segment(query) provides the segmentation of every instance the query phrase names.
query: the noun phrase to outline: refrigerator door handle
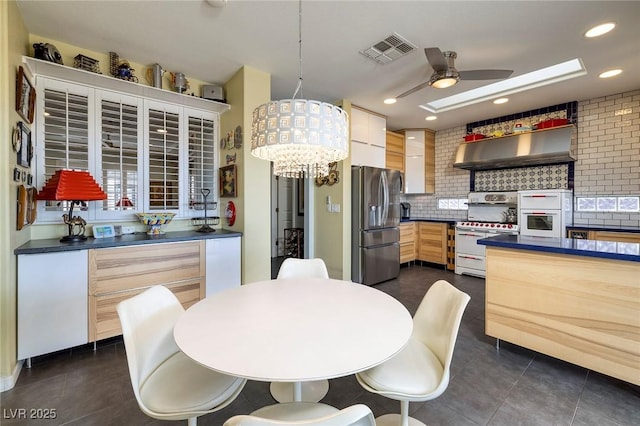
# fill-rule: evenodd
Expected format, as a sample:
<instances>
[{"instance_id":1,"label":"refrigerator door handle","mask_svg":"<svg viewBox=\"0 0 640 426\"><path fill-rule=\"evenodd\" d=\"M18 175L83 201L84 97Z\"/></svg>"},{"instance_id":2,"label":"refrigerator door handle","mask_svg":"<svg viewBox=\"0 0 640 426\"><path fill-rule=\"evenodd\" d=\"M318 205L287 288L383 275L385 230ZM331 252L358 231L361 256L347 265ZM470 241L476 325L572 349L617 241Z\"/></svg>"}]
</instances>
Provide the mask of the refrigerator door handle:
<instances>
[{"instance_id":1,"label":"refrigerator door handle","mask_svg":"<svg viewBox=\"0 0 640 426\"><path fill-rule=\"evenodd\" d=\"M381 172L381 183L383 191L383 204L382 219L381 224L386 226L388 218L389 202L390 202L389 198L389 185L386 171Z\"/></svg>"}]
</instances>

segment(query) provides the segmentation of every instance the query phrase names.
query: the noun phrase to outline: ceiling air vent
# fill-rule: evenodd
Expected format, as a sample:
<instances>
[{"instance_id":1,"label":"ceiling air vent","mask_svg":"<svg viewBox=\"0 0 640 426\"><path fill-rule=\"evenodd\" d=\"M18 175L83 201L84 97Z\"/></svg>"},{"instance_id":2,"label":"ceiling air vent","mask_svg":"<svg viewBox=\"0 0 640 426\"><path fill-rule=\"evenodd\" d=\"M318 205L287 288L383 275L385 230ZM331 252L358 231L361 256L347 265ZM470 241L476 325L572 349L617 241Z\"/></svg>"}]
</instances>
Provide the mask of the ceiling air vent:
<instances>
[{"instance_id":1,"label":"ceiling air vent","mask_svg":"<svg viewBox=\"0 0 640 426\"><path fill-rule=\"evenodd\" d=\"M395 60L411 52L417 47L396 33L393 33L381 41L374 43L372 46L358 52L365 56L381 64L385 64Z\"/></svg>"}]
</instances>

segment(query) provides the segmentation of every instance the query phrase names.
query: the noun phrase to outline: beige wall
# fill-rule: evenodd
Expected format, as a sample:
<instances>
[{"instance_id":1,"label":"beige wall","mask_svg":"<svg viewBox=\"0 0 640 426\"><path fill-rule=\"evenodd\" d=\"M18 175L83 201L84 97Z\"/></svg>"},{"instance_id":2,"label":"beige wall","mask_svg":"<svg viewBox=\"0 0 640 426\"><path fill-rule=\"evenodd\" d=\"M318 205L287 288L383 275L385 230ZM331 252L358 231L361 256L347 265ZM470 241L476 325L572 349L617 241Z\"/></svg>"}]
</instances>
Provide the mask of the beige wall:
<instances>
[{"instance_id":1,"label":"beige wall","mask_svg":"<svg viewBox=\"0 0 640 426\"><path fill-rule=\"evenodd\" d=\"M330 277L337 279L351 280L351 160L350 156L343 161L338 162L339 183L332 185L314 186L314 222L313 226L314 238L314 256L323 259L326 264ZM331 197L332 204L340 204L340 213L331 213L327 211L327 196ZM343 99L341 106L351 116L351 105L349 101Z\"/></svg>"},{"instance_id":2,"label":"beige wall","mask_svg":"<svg viewBox=\"0 0 640 426\"><path fill-rule=\"evenodd\" d=\"M243 133L243 141L241 149L221 150L220 157L220 165L226 165L226 155L236 155L238 179L237 184L237 198L221 198L219 207L223 228L243 232L242 245L242 283L271 279L270 243L271 239L270 211L270 163L251 156L251 132L252 114L255 107L270 100L270 74L245 66L236 73L225 85L225 91L228 102L233 106L230 111L221 116L221 134L223 135L240 125ZM236 221L234 226L228 226L224 215L225 207L230 200L236 205Z\"/></svg>"},{"instance_id":3,"label":"beige wall","mask_svg":"<svg viewBox=\"0 0 640 426\"><path fill-rule=\"evenodd\" d=\"M27 52L28 44L28 35L15 1L4 2L0 3L0 92L2 96L0 103L0 159L0 198L4 206L3 213L0 217L0 390L12 385L11 376L15 374L16 364L16 263L13 249L30 239L28 230L16 231L16 209L10 207L16 205L16 193L17 183L12 181L12 171L16 164L16 154L12 151L11 133L17 122L21 119L15 111L15 83L17 67L21 64L21 56Z\"/></svg>"}]
</instances>

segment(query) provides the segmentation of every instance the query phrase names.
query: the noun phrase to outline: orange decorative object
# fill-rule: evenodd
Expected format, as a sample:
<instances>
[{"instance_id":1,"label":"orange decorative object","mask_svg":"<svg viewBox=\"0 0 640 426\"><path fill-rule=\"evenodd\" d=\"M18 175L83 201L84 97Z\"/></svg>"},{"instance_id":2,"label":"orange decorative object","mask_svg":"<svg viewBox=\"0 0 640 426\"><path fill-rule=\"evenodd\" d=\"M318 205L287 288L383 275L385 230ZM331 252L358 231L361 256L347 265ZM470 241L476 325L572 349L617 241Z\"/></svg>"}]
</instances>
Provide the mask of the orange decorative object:
<instances>
[{"instance_id":1,"label":"orange decorative object","mask_svg":"<svg viewBox=\"0 0 640 426\"><path fill-rule=\"evenodd\" d=\"M86 222L81 216L73 216L74 204L85 206L87 201L107 199L107 195L93 178L88 171L63 169L56 171L52 177L47 181L41 191L37 193L36 199L41 200L69 201L69 213L63 215L64 222L68 227L68 235L61 239L62 242L77 242L87 240L84 234Z\"/></svg>"},{"instance_id":2,"label":"orange decorative object","mask_svg":"<svg viewBox=\"0 0 640 426\"><path fill-rule=\"evenodd\" d=\"M55 200L82 201L103 200L107 198L107 194L101 188L88 171L74 170L57 170L54 175L47 181L42 189L37 193L37 200Z\"/></svg>"}]
</instances>

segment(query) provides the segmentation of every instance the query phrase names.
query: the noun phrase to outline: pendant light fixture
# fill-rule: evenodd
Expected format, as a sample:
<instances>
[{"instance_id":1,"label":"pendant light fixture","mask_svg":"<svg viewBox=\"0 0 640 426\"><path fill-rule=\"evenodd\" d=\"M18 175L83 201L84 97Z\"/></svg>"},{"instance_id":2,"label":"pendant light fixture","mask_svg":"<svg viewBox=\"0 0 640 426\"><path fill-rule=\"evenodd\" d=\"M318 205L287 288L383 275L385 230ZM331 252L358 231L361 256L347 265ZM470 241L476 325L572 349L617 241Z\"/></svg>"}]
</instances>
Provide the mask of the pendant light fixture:
<instances>
[{"instance_id":1,"label":"pendant light fixture","mask_svg":"<svg viewBox=\"0 0 640 426\"><path fill-rule=\"evenodd\" d=\"M343 160L348 157L348 133L349 127L347 113L339 107L328 103L313 100L295 99L302 88L302 1L299 0L299 77L296 89L291 99L268 102L257 107L253 112L252 129L251 152L254 156L274 163L274 175L293 178L314 178L327 176L329 171L329 163Z\"/></svg>"}]
</instances>

